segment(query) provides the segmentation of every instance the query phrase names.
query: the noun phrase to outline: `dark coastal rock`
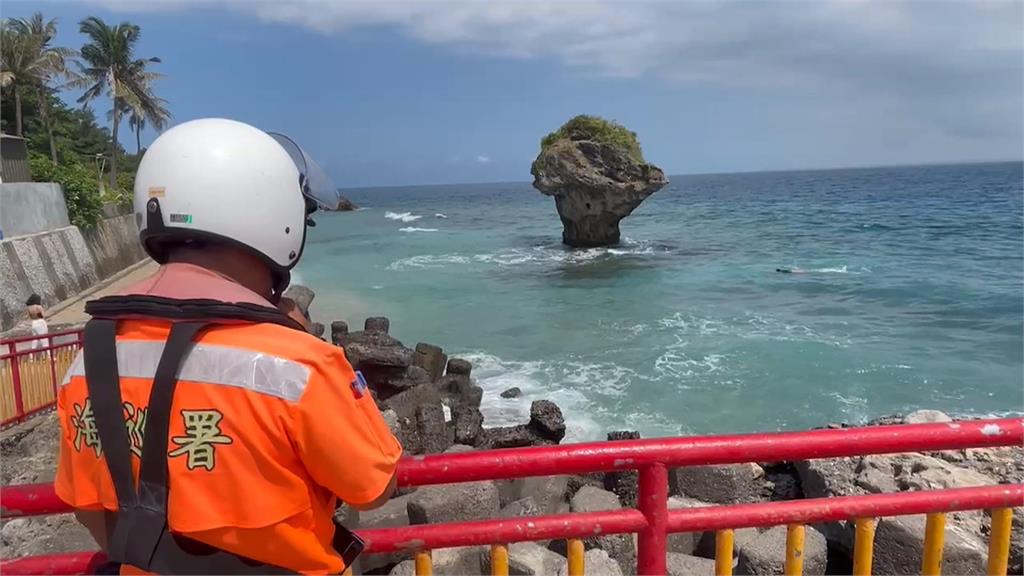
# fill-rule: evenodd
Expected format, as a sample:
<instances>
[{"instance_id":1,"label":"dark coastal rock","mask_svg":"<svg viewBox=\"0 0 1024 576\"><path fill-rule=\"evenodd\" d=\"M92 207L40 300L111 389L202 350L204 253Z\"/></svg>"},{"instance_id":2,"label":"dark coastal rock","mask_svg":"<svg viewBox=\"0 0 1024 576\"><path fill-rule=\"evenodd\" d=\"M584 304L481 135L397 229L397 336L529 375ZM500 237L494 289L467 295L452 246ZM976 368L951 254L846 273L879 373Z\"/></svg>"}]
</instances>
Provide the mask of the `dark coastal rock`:
<instances>
[{"instance_id":1,"label":"dark coastal rock","mask_svg":"<svg viewBox=\"0 0 1024 576\"><path fill-rule=\"evenodd\" d=\"M512 387L500 393L500 397L507 399L518 398L522 393L520 388L516 387Z\"/></svg>"},{"instance_id":2,"label":"dark coastal rock","mask_svg":"<svg viewBox=\"0 0 1024 576\"><path fill-rule=\"evenodd\" d=\"M497 489L493 482L485 481L422 487L411 496L408 505L409 522L414 525L488 519L496 516L500 508Z\"/></svg>"},{"instance_id":3,"label":"dark coastal rock","mask_svg":"<svg viewBox=\"0 0 1024 576\"><path fill-rule=\"evenodd\" d=\"M624 534L598 536L584 539L585 548L598 548L604 550L617 562L625 574L635 572L636 550L632 535ZM594 512L621 509L622 505L617 496L610 492L591 487L585 486L578 491L573 497L570 504L570 510L574 513Z\"/></svg>"},{"instance_id":4,"label":"dark coastal rock","mask_svg":"<svg viewBox=\"0 0 1024 576\"><path fill-rule=\"evenodd\" d=\"M297 284L293 284L284 291L283 297L293 300L301 313L309 320L311 316L309 310L312 302L315 298L315 294L313 290L303 285Z\"/></svg>"},{"instance_id":5,"label":"dark coastal rock","mask_svg":"<svg viewBox=\"0 0 1024 576\"><path fill-rule=\"evenodd\" d=\"M384 408L393 410L399 418L414 418L418 407L424 404L436 405L440 410L442 405L442 401L440 393L431 385L421 385L409 389L394 395L383 401Z\"/></svg>"},{"instance_id":6,"label":"dark coastal rock","mask_svg":"<svg viewBox=\"0 0 1024 576\"><path fill-rule=\"evenodd\" d=\"M554 514L568 511L568 499L567 495L569 476L548 476L544 477L532 477L498 481L499 497L503 508L516 501L529 500L536 508L539 514Z\"/></svg>"},{"instance_id":7,"label":"dark coastal rock","mask_svg":"<svg viewBox=\"0 0 1024 576\"><path fill-rule=\"evenodd\" d=\"M345 348L348 358L354 367L361 369L367 366L378 367L400 368L404 369L412 365L413 357L413 350L399 346L379 347L361 343L350 343Z\"/></svg>"},{"instance_id":8,"label":"dark coastal rock","mask_svg":"<svg viewBox=\"0 0 1024 576\"><path fill-rule=\"evenodd\" d=\"M742 575L772 575L783 574L786 555L787 526L776 526L761 532L738 548L738 560L735 574ZM803 556L804 574L825 574L827 555L827 545L825 537L814 528L806 527L805 534ZM883 574L888 572L877 572Z\"/></svg>"},{"instance_id":9,"label":"dark coastal rock","mask_svg":"<svg viewBox=\"0 0 1024 576\"><path fill-rule=\"evenodd\" d=\"M692 466L670 470L670 488L672 494L691 497L703 501L724 504L755 502L767 499L771 492L771 487L765 477L764 469L753 463L744 464L704 466Z\"/></svg>"},{"instance_id":10,"label":"dark coastal rock","mask_svg":"<svg viewBox=\"0 0 1024 576\"><path fill-rule=\"evenodd\" d=\"M577 116L542 141L542 149L532 166L533 186L546 195L554 196L557 210L563 224L563 243L572 246L601 246L617 244L620 239L619 222L628 215L646 198L666 185L668 181L661 169L644 161L635 134L618 124L594 117Z\"/></svg>"},{"instance_id":11,"label":"dark coastal rock","mask_svg":"<svg viewBox=\"0 0 1024 576\"><path fill-rule=\"evenodd\" d=\"M535 433L545 439L556 443L559 442L564 438L566 430L564 418L560 409L555 403L548 400L539 400L533 402L531 406L531 416L529 426Z\"/></svg>"},{"instance_id":12,"label":"dark coastal rock","mask_svg":"<svg viewBox=\"0 0 1024 576\"><path fill-rule=\"evenodd\" d=\"M438 404L423 403L416 407L416 416L417 430L420 442L420 453L425 454L442 453L454 444L453 432L446 424L443 408Z\"/></svg>"},{"instance_id":13,"label":"dark coastal rock","mask_svg":"<svg viewBox=\"0 0 1024 576\"><path fill-rule=\"evenodd\" d=\"M508 573L523 576L544 576L556 574L561 566L566 565L566 559L558 554L549 550L534 542L520 542L508 545L508 556L509 560ZM479 554L482 573L491 574L491 559L489 550L484 550Z\"/></svg>"},{"instance_id":14,"label":"dark coastal rock","mask_svg":"<svg viewBox=\"0 0 1024 576\"><path fill-rule=\"evenodd\" d=\"M569 476L567 487L567 498L571 499L579 490L585 486L589 486L601 489L604 489L604 472L598 472L582 475L575 475Z\"/></svg>"},{"instance_id":15,"label":"dark coastal rock","mask_svg":"<svg viewBox=\"0 0 1024 576\"><path fill-rule=\"evenodd\" d=\"M331 324L331 340L334 345L338 346L342 346L345 339L349 333L349 328L347 323L343 321L333 321Z\"/></svg>"},{"instance_id":16,"label":"dark coastal rock","mask_svg":"<svg viewBox=\"0 0 1024 576\"><path fill-rule=\"evenodd\" d=\"M327 210L334 211L353 211L359 208L350 199L343 197L339 196L338 202L336 206Z\"/></svg>"},{"instance_id":17,"label":"dark coastal rock","mask_svg":"<svg viewBox=\"0 0 1024 576\"><path fill-rule=\"evenodd\" d=\"M527 425L485 428L480 443L483 448L490 449L511 448L554 444L540 437Z\"/></svg>"},{"instance_id":18,"label":"dark coastal rock","mask_svg":"<svg viewBox=\"0 0 1024 576\"><path fill-rule=\"evenodd\" d=\"M417 366L409 366L399 375L391 377L385 380L385 384L396 393L420 385L429 383L430 379L429 375L424 369Z\"/></svg>"},{"instance_id":19,"label":"dark coastal rock","mask_svg":"<svg viewBox=\"0 0 1024 576\"><path fill-rule=\"evenodd\" d=\"M887 492L913 491L988 485L1016 481L1012 473L1008 476L1000 473L1013 470L1016 466L977 469L927 455L914 453L794 462L805 494L808 498L824 498ZM879 520L875 538L875 570L879 573L907 574L919 572L924 534L924 516L907 516ZM987 518L980 510L948 513L944 559L944 570L949 573L982 573L987 537ZM852 523L827 523L819 527L833 545L847 555L852 555L854 535ZM1018 460L1024 456L1024 448L1009 447L992 454L997 459Z\"/></svg>"},{"instance_id":20,"label":"dark coastal rock","mask_svg":"<svg viewBox=\"0 0 1024 576\"><path fill-rule=\"evenodd\" d=\"M459 444L474 446L479 444L483 431L483 416L477 408L465 405L458 405L452 409L452 418L454 430L454 441Z\"/></svg>"},{"instance_id":21,"label":"dark coastal rock","mask_svg":"<svg viewBox=\"0 0 1024 576\"><path fill-rule=\"evenodd\" d=\"M469 376L460 374L451 374L444 376L434 384L443 395L448 405L453 407L459 405L464 405L476 408L479 408L482 401L483 389L473 384Z\"/></svg>"},{"instance_id":22,"label":"dark coastal rock","mask_svg":"<svg viewBox=\"0 0 1024 576\"><path fill-rule=\"evenodd\" d=\"M766 464L762 466L765 472L766 478L772 489L769 499L773 501L779 501L799 499L804 497L798 471L792 463L784 462L786 463L776 463Z\"/></svg>"},{"instance_id":23,"label":"dark coastal rock","mask_svg":"<svg viewBox=\"0 0 1024 576\"><path fill-rule=\"evenodd\" d=\"M429 376L429 381L434 381L438 379L443 375L447 361L447 357L440 347L421 342L416 345L415 350L414 364L419 367L423 368Z\"/></svg>"},{"instance_id":24,"label":"dark coastal rock","mask_svg":"<svg viewBox=\"0 0 1024 576\"><path fill-rule=\"evenodd\" d=\"M326 329L325 325L319 322L313 322L309 328L310 333L319 338L323 339Z\"/></svg>"},{"instance_id":25,"label":"dark coastal rock","mask_svg":"<svg viewBox=\"0 0 1024 576\"><path fill-rule=\"evenodd\" d=\"M472 364L466 360L457 358L448 359L446 374L451 375L460 375L468 377L471 376Z\"/></svg>"},{"instance_id":26,"label":"dark coastal rock","mask_svg":"<svg viewBox=\"0 0 1024 576\"><path fill-rule=\"evenodd\" d=\"M715 572L715 561L711 559L684 554L676 553L668 553L666 560L667 576L713 576Z\"/></svg>"},{"instance_id":27,"label":"dark coastal rock","mask_svg":"<svg viewBox=\"0 0 1024 576\"><path fill-rule=\"evenodd\" d=\"M616 494L626 507L636 507L637 503L638 483L638 473L634 471L609 471L604 474L604 488ZM608 433L607 437L609 441L640 439L640 433L636 431L614 431Z\"/></svg>"},{"instance_id":28,"label":"dark coastal rock","mask_svg":"<svg viewBox=\"0 0 1024 576\"><path fill-rule=\"evenodd\" d=\"M364 331L369 332L379 332L387 334L389 332L390 322L388 318L384 317L368 317L364 323Z\"/></svg>"},{"instance_id":29,"label":"dark coastal rock","mask_svg":"<svg viewBox=\"0 0 1024 576\"><path fill-rule=\"evenodd\" d=\"M489 448L506 448L558 444L565 435L565 424L560 409L552 402L545 400L533 402L531 409L531 418L528 424L485 429L481 441L481 446Z\"/></svg>"},{"instance_id":30,"label":"dark coastal rock","mask_svg":"<svg viewBox=\"0 0 1024 576\"><path fill-rule=\"evenodd\" d=\"M616 561L610 557L607 552L596 548L585 551L584 558L584 564L586 568L586 574L589 576L623 576L623 571ZM556 576L568 576L568 563L562 563L559 567Z\"/></svg>"}]
</instances>

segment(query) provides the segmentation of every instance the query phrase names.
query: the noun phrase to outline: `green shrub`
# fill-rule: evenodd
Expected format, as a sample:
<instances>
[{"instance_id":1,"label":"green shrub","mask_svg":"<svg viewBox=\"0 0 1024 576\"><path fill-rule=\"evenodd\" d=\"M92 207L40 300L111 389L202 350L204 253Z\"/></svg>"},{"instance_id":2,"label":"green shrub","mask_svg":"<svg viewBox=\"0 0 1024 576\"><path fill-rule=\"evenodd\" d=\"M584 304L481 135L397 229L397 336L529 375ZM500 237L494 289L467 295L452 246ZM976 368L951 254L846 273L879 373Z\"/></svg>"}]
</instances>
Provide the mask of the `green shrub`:
<instances>
[{"instance_id":1,"label":"green shrub","mask_svg":"<svg viewBox=\"0 0 1024 576\"><path fill-rule=\"evenodd\" d=\"M62 186L69 217L73 225L84 227L93 227L102 216L102 202L96 173L87 167L77 163L65 164L55 164L45 156L33 153L30 157L30 167L33 180L39 182L56 182Z\"/></svg>"},{"instance_id":2,"label":"green shrub","mask_svg":"<svg viewBox=\"0 0 1024 576\"><path fill-rule=\"evenodd\" d=\"M578 115L567 122L557 130L544 137L541 142L542 151L559 140L566 139L573 141L587 140L616 147L626 152L630 157L638 162L644 162L641 148L635 132L630 131L619 123L594 116Z\"/></svg>"}]
</instances>

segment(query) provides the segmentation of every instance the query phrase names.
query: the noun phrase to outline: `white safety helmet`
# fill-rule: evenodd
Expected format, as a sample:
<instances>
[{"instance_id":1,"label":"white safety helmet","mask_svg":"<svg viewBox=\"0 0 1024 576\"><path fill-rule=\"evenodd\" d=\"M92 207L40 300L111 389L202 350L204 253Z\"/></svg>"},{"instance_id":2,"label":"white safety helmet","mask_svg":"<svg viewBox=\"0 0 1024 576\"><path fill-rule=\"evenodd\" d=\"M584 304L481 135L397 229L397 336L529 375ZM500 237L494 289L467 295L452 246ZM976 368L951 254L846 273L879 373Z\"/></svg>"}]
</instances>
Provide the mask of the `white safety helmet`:
<instances>
[{"instance_id":1,"label":"white safety helmet","mask_svg":"<svg viewBox=\"0 0 1024 576\"><path fill-rule=\"evenodd\" d=\"M338 201L338 193L321 169L290 139L232 120L214 118L191 121L178 125L159 136L147 150L138 168L134 188L134 208L141 241L147 253L159 263L166 262L168 245L195 242L214 242L247 249L262 259L273 271L277 295L288 285L291 270L300 259L304 246L308 216L320 206L334 207Z\"/></svg>"}]
</instances>

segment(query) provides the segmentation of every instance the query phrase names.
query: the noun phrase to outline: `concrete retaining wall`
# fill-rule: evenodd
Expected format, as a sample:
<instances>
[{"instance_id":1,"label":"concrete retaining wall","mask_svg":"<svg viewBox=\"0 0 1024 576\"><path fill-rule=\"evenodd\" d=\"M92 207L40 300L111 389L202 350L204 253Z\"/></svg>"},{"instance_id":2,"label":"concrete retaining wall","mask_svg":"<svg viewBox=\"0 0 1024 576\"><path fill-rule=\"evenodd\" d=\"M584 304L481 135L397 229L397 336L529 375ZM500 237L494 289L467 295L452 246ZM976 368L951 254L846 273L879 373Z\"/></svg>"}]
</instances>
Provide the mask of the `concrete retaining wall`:
<instances>
[{"instance_id":1,"label":"concrete retaining wall","mask_svg":"<svg viewBox=\"0 0 1024 576\"><path fill-rule=\"evenodd\" d=\"M33 291L41 296L45 307L49 307L87 289L146 257L137 238L137 229L132 214L101 221L95 228L83 230L73 226L67 226L54 230L0 241L0 330L8 330L24 317L24 302Z\"/></svg>"},{"instance_id":2,"label":"concrete retaining wall","mask_svg":"<svg viewBox=\"0 0 1024 576\"><path fill-rule=\"evenodd\" d=\"M56 183L40 183L23 182L0 184L0 229L5 239L23 235L55 230L71 225L69 219L61 186Z\"/></svg>"}]
</instances>

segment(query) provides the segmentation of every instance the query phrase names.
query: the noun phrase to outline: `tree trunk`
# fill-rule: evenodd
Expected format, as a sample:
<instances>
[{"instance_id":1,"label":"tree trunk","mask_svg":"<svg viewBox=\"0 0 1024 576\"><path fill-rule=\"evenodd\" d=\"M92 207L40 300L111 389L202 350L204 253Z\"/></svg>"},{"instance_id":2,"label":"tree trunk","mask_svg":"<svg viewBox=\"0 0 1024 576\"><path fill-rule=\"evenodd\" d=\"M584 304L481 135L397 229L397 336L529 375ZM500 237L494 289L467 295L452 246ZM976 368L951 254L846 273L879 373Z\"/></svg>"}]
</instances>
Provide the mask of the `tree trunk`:
<instances>
[{"instance_id":1,"label":"tree trunk","mask_svg":"<svg viewBox=\"0 0 1024 576\"><path fill-rule=\"evenodd\" d=\"M15 100L16 124L16 135L20 137L23 135L22 124L22 109L20 93L16 85L14 85L13 90Z\"/></svg>"},{"instance_id":2,"label":"tree trunk","mask_svg":"<svg viewBox=\"0 0 1024 576\"><path fill-rule=\"evenodd\" d=\"M136 157L137 155L137 160L141 153L141 123L138 123L135 128L137 145Z\"/></svg>"},{"instance_id":3,"label":"tree trunk","mask_svg":"<svg viewBox=\"0 0 1024 576\"><path fill-rule=\"evenodd\" d=\"M118 132L120 116L118 107L119 103L119 99L115 96L113 99L113 107L114 113L112 123L111 169L110 174L110 185L111 189L116 189L117 185L117 171L118 149Z\"/></svg>"},{"instance_id":4,"label":"tree trunk","mask_svg":"<svg viewBox=\"0 0 1024 576\"><path fill-rule=\"evenodd\" d=\"M48 135L50 148L51 158L54 163L58 162L56 143L52 126L47 111L49 103L45 96L45 93L41 86L37 90L38 105L41 120Z\"/></svg>"}]
</instances>

